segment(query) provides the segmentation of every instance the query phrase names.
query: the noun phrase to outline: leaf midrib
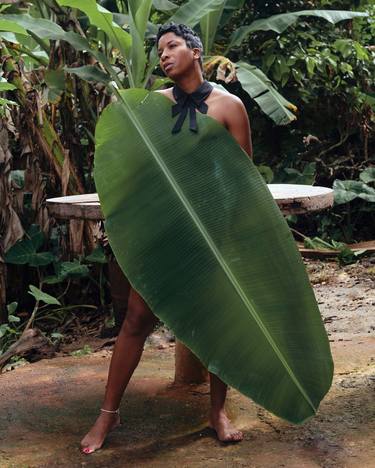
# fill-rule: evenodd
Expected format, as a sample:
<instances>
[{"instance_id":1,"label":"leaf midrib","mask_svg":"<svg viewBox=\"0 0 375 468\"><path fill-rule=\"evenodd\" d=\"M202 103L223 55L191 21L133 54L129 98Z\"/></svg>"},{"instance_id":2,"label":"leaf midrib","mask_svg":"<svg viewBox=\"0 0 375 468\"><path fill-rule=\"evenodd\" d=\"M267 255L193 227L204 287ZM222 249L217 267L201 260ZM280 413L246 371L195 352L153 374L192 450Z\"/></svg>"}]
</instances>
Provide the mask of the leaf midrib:
<instances>
[{"instance_id":1,"label":"leaf midrib","mask_svg":"<svg viewBox=\"0 0 375 468\"><path fill-rule=\"evenodd\" d=\"M175 180L146 133L144 131L142 126L137 117L121 93L118 93L126 109L128 116L143 139L150 152L165 175L168 181L189 214L198 229L206 241L236 291L251 314L253 318L263 333L269 344L283 365L289 376L307 402L311 407L315 413L317 410L309 397L290 367L282 353L277 346L271 335L261 320L254 307L250 302L216 246L215 243L207 231L181 189Z\"/></svg>"}]
</instances>

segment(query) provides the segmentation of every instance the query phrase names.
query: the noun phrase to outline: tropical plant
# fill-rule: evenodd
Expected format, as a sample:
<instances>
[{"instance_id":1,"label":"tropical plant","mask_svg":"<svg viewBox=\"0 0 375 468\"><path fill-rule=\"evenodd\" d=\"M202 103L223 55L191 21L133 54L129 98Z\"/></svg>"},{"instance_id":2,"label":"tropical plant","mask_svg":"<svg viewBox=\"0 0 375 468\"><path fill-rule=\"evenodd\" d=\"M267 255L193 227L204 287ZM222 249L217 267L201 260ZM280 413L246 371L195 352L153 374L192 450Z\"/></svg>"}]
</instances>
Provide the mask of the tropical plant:
<instances>
[{"instance_id":1,"label":"tropical plant","mask_svg":"<svg viewBox=\"0 0 375 468\"><path fill-rule=\"evenodd\" d=\"M99 303L104 306L104 296L103 287L104 283L103 266L107 262L102 248L98 246L92 253L84 258L71 261L64 261L60 259L49 250L45 249L46 240L38 225L31 225L24 238L15 243L6 253L5 260L8 265L21 265L25 267L23 274L38 282L38 287L29 283L29 294L33 295L36 301L30 313L23 314L24 320L15 314L16 307L14 305L8 306L8 316L0 327L1 350L3 351L35 323L50 332L51 324L58 326L64 323L70 311L77 309L97 309L93 304L67 304L66 299L71 291L72 283L85 278L92 282L99 291ZM99 265L99 281L96 280L90 270L94 263ZM53 288L57 297L53 296L45 291ZM41 307L40 302L45 302ZM60 307L48 307L52 305Z\"/></svg>"},{"instance_id":2,"label":"tropical plant","mask_svg":"<svg viewBox=\"0 0 375 468\"><path fill-rule=\"evenodd\" d=\"M41 302L43 302L48 305L54 304L55 305L61 305L57 298L42 291L34 285L29 285L29 289L28 293L32 295L35 299L35 304L32 312L26 324L22 324L20 318L15 313L18 305L15 301L7 306L8 312L8 318L7 323L0 324L0 361L2 357L2 353L6 351L10 344L20 338L26 331L30 329L37 313Z\"/></svg>"},{"instance_id":3,"label":"tropical plant","mask_svg":"<svg viewBox=\"0 0 375 468\"><path fill-rule=\"evenodd\" d=\"M372 46L375 28L375 10L371 2L363 1L360 7L369 16L341 23L334 28L322 21L301 20L283 33L276 35L266 32L260 32L249 37L243 44L239 53L243 61L252 61L282 89L283 96L298 106L298 120L287 128L277 127L263 117L254 106L250 107L255 159L272 182L311 183L331 187L335 180L359 180L359 174L374 163L375 122L374 105L375 50ZM373 239L374 223L371 203L358 198L349 204L335 205L333 209L313 216L298 216L298 223L292 226L312 237L317 234L327 242L338 241L350 242ZM249 2L243 10L243 17L248 18L262 16L264 10L259 7L252 10ZM274 8L281 12L291 9L304 8L298 0L287 4L280 2ZM337 8L338 2L326 1L321 3L314 2L315 8ZM302 182L302 174L310 175L310 181ZM350 2L340 3L339 8L351 7ZM234 25L240 25L243 19L239 18Z\"/></svg>"},{"instance_id":4,"label":"tropical plant","mask_svg":"<svg viewBox=\"0 0 375 468\"><path fill-rule=\"evenodd\" d=\"M153 310L198 357L209 370L274 413L292 422L301 422L315 413L320 401L331 386L332 364L328 342L316 303L301 260L288 227L264 182L250 159L221 125L205 115L198 115L199 134L194 135L186 128L171 138L171 102L163 96L143 90L127 90L118 94L119 101L106 108L99 120L96 133L95 178L110 242L119 263L132 284ZM126 150L121 142L127 141Z\"/></svg>"},{"instance_id":5,"label":"tropical plant","mask_svg":"<svg viewBox=\"0 0 375 468\"><path fill-rule=\"evenodd\" d=\"M350 180L343 180L345 181L335 180L334 185L333 184L335 199L335 204L339 205L344 203L348 203L357 198L367 201L371 203L375 203L375 189L369 185L375 183L375 167L369 167L360 173L359 177L360 181Z\"/></svg>"},{"instance_id":6,"label":"tropical plant","mask_svg":"<svg viewBox=\"0 0 375 468\"><path fill-rule=\"evenodd\" d=\"M375 179L375 167L369 167L360 173L359 180L335 180L333 185L335 202L334 213L336 216L340 216L340 222L335 226L331 226L341 231L341 236L335 236L338 238L343 237L347 243L357 236L357 230L361 229L363 235L369 238L373 237L375 222L375 189L374 185Z\"/></svg>"},{"instance_id":7,"label":"tropical plant","mask_svg":"<svg viewBox=\"0 0 375 468\"><path fill-rule=\"evenodd\" d=\"M94 65L85 65L67 70L85 79L106 82L113 80L118 87L148 87L158 61L156 49L152 46L148 58L144 49L148 22L152 5L152 0L143 1L129 0L127 15L117 14L116 19L121 25L125 24L129 28L129 33L115 22L113 14L99 5L93 0L57 0L58 5L73 8L77 8L85 13L91 25L105 34L104 44L106 50L115 49L114 55L102 53L90 44L90 32L86 40L73 32L66 32L54 23L44 19L35 20L27 15L4 15L0 29L12 30L12 23L18 32L27 30L40 39L65 40L78 50L88 51L99 62L104 74ZM199 23L205 48L206 56L213 56L206 61L207 71L212 72L213 67L220 63L230 70L234 66L225 58L216 54L215 38L237 10L243 5L243 0L211 0L204 2L197 0L189 0L172 13L168 20L194 27ZM254 99L264 112L278 124L287 124L295 119L293 112L297 108L278 93L272 82L256 66L240 61L234 64L238 77L247 93ZM365 15L365 13L345 11L306 10L278 15L265 19L253 21L250 25L239 27L232 34L227 47L224 53L228 53L231 48L239 46L248 35L260 31L274 31L280 34L302 16L312 16L323 18L332 23ZM121 80L121 69L115 69L123 62L125 74ZM100 37L98 32L92 39L97 42ZM163 80L158 80L157 85L163 84ZM115 58L115 63L111 63L111 59Z\"/></svg>"},{"instance_id":8,"label":"tropical plant","mask_svg":"<svg viewBox=\"0 0 375 468\"><path fill-rule=\"evenodd\" d=\"M353 27L349 26L338 29L320 26L313 27L305 22L294 27L292 34L281 34L274 38L264 36L262 40L248 42L251 54L243 50L246 58L250 57L261 63L262 70L283 89L283 93L300 107L299 120L296 126L297 131L301 128L306 129L315 141L305 151L301 151L303 160L319 159L319 170L321 179L335 168L327 160L326 155L343 145L361 128L363 143L363 156L357 159L369 159L369 134L371 133L372 119L371 115L374 108L374 101L371 95L374 84L374 54L364 32L368 23L374 20L370 18L361 18L355 22ZM290 141L285 144L291 146Z\"/></svg>"},{"instance_id":9,"label":"tropical plant","mask_svg":"<svg viewBox=\"0 0 375 468\"><path fill-rule=\"evenodd\" d=\"M19 323L21 319L15 314L18 304L17 302L13 302L7 305L7 319L4 323L0 324L0 355L5 351L8 346L8 340L10 343L9 337L14 340L19 336L19 333L16 325L15 324Z\"/></svg>"},{"instance_id":10,"label":"tropical plant","mask_svg":"<svg viewBox=\"0 0 375 468\"><path fill-rule=\"evenodd\" d=\"M366 253L366 249L352 250L347 244L333 240L330 242L325 241L318 237L310 238L305 236L304 241L304 245L306 248L315 249L332 250L337 253L337 259L340 264L343 265L354 263L365 253Z\"/></svg>"},{"instance_id":11,"label":"tropical plant","mask_svg":"<svg viewBox=\"0 0 375 468\"><path fill-rule=\"evenodd\" d=\"M79 357L91 354L93 352L90 346L89 345L85 345L82 349L76 350L71 352L70 355L75 357Z\"/></svg>"}]
</instances>

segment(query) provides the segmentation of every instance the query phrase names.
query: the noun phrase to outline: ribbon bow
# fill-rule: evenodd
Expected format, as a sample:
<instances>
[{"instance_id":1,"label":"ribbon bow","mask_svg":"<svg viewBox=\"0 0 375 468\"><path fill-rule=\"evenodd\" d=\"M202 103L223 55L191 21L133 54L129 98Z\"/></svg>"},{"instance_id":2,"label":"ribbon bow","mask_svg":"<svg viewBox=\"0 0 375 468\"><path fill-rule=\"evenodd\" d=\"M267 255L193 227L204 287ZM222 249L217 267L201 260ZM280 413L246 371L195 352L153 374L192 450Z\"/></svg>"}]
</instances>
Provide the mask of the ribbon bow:
<instances>
[{"instance_id":1,"label":"ribbon bow","mask_svg":"<svg viewBox=\"0 0 375 468\"><path fill-rule=\"evenodd\" d=\"M176 85L173 88L173 95L177 103L172 106L172 118L179 114L179 116L172 130L172 134L178 133L181 129L186 117L189 111L190 120L189 125L190 130L194 132L198 132L196 117L196 110L204 114L206 114L208 110L208 105L204 102L214 88L208 81L204 81L193 93L189 94Z\"/></svg>"}]
</instances>

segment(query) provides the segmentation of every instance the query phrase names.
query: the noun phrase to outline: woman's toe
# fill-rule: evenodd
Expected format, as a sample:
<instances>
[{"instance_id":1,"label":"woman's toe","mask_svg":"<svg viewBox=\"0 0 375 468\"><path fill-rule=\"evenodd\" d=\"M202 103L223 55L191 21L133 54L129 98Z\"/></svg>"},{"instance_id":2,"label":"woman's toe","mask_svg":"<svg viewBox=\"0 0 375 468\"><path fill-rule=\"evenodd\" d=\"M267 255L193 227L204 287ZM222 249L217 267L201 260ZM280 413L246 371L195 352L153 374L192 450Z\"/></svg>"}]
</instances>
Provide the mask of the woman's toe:
<instances>
[{"instance_id":1,"label":"woman's toe","mask_svg":"<svg viewBox=\"0 0 375 468\"><path fill-rule=\"evenodd\" d=\"M241 441L243 439L243 435L242 432L238 431L239 432L236 432L230 435L232 436L227 440L234 441L234 442Z\"/></svg>"},{"instance_id":2,"label":"woman's toe","mask_svg":"<svg viewBox=\"0 0 375 468\"><path fill-rule=\"evenodd\" d=\"M94 452L94 449L93 449L89 447L84 447L83 449L82 447L82 452L86 454L90 454Z\"/></svg>"}]
</instances>

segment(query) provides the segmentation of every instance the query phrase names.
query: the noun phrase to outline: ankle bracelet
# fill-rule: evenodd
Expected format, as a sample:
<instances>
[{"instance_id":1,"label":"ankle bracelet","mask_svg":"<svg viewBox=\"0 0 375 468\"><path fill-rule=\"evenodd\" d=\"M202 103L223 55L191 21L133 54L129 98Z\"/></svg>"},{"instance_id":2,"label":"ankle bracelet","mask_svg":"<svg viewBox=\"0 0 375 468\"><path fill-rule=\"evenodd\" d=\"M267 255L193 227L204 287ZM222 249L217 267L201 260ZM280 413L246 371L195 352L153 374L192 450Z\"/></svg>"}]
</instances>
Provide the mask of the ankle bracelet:
<instances>
[{"instance_id":1,"label":"ankle bracelet","mask_svg":"<svg viewBox=\"0 0 375 468\"><path fill-rule=\"evenodd\" d=\"M108 410L101 408L100 411L113 414L119 414L119 408L115 410Z\"/></svg>"}]
</instances>

